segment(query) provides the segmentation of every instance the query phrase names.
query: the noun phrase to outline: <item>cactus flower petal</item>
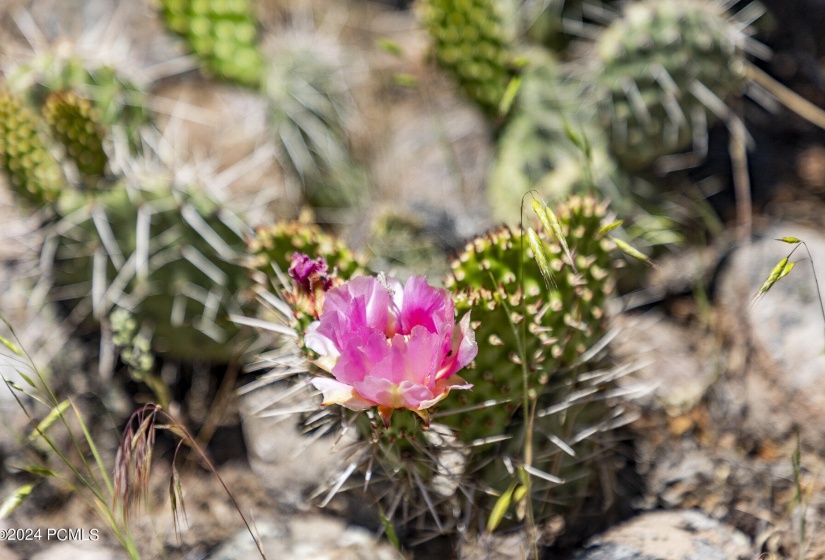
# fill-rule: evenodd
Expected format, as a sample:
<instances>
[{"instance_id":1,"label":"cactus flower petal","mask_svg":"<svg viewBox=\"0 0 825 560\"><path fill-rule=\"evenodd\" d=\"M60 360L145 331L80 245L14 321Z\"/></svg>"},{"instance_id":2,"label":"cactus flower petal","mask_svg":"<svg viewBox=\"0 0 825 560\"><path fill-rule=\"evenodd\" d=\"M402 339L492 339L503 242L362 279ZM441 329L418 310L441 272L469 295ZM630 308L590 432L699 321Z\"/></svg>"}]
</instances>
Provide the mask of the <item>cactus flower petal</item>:
<instances>
[{"instance_id":1,"label":"cactus flower petal","mask_svg":"<svg viewBox=\"0 0 825 560\"><path fill-rule=\"evenodd\" d=\"M339 404L353 410L367 410L375 405L374 403L362 397L350 386L332 379L323 377L316 377L310 381L316 388L323 393L323 399L322 404L325 406L331 404Z\"/></svg>"},{"instance_id":2,"label":"cactus flower petal","mask_svg":"<svg viewBox=\"0 0 825 560\"><path fill-rule=\"evenodd\" d=\"M328 291L320 318L309 327L305 335L305 345L321 357L315 362L335 378L318 377L311 382L324 393L324 404L338 404L359 411L376 406L383 421L388 425L393 409L406 409L414 411L427 421L429 417L426 410L445 398L452 389L471 389L471 385L453 374L471 362L477 353L477 347L468 314L456 325L454 305L449 292L429 285L424 277L411 277L403 287L396 279L379 280L373 277L358 277Z\"/></svg>"}]
</instances>

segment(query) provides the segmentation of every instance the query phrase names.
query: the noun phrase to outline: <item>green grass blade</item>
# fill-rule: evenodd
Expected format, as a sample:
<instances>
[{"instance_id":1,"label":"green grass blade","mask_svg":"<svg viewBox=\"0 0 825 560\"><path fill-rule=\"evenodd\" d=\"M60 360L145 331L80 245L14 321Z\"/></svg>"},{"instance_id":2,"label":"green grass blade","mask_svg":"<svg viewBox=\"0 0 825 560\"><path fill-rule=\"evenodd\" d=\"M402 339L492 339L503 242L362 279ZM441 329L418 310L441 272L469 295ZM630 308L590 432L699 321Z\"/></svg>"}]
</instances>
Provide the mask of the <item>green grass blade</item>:
<instances>
[{"instance_id":1,"label":"green grass blade","mask_svg":"<svg viewBox=\"0 0 825 560\"><path fill-rule=\"evenodd\" d=\"M26 441L29 443L37 439L40 435L45 433L63 414L70 404L70 400L66 399L53 408L45 418L38 424L36 428L31 431Z\"/></svg>"},{"instance_id":2,"label":"green grass blade","mask_svg":"<svg viewBox=\"0 0 825 560\"><path fill-rule=\"evenodd\" d=\"M100 471L100 475L103 479L110 496L114 497L114 489L106 468L106 466L102 459L91 435L84 421L80 412L72 401L71 403L72 407L78 420L79 424L97 465ZM96 479L92 476L92 480L96 483Z\"/></svg>"}]
</instances>

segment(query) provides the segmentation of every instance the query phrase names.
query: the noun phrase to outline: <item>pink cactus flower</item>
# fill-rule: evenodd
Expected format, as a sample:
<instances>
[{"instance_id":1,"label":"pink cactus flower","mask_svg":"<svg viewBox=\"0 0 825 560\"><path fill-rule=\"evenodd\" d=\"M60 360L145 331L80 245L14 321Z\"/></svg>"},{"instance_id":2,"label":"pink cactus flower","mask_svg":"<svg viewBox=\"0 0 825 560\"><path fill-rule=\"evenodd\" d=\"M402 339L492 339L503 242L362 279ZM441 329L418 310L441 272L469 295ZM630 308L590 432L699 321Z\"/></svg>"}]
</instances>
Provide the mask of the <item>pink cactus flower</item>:
<instances>
[{"instance_id":1,"label":"pink cactus flower","mask_svg":"<svg viewBox=\"0 0 825 560\"><path fill-rule=\"evenodd\" d=\"M389 425L391 414L396 409L410 409L429 424L428 409L446 397L451 389L469 389L473 386L454 374L475 359L477 348L468 313L456 325L454 305L449 292L429 285L424 277L411 277L403 287L397 280L390 278L383 282L374 277L357 277L327 292L320 319L309 326L305 336L305 345L321 357L314 363L335 377L316 377L311 383L324 394L323 405L339 404L352 410L367 410L376 406L385 426Z\"/></svg>"}]
</instances>

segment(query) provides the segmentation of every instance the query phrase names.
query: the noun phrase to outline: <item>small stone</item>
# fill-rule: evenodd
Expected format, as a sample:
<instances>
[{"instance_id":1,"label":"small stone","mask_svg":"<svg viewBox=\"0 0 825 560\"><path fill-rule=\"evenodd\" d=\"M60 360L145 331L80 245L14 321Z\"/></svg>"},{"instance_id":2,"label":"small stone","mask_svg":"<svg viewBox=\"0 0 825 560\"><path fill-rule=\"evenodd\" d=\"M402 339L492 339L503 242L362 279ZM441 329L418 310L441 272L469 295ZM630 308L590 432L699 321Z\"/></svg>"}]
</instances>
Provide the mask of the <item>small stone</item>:
<instances>
[{"instance_id":1,"label":"small stone","mask_svg":"<svg viewBox=\"0 0 825 560\"><path fill-rule=\"evenodd\" d=\"M731 560L751 558L751 546L747 537L739 531L723 525L717 521L697 511L685 510L668 512L662 511L643 514L593 539L589 545L576 556L574 560Z\"/></svg>"},{"instance_id":2,"label":"small stone","mask_svg":"<svg viewBox=\"0 0 825 560\"><path fill-rule=\"evenodd\" d=\"M121 560L127 558L122 552L115 552L94 543L83 542L75 543L66 542L50 546L31 557L31 560L75 560L81 558L84 560Z\"/></svg>"}]
</instances>

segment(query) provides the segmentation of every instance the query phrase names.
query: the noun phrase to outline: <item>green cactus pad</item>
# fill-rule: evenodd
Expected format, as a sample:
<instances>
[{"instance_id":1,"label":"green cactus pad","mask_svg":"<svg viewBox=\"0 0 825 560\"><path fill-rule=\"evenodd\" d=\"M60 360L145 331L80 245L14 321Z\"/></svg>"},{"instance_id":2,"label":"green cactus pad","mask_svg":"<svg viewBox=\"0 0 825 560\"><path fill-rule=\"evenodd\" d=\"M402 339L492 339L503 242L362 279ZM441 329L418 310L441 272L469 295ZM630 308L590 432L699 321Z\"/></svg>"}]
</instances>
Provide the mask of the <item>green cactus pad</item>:
<instances>
[{"instance_id":1,"label":"green cactus pad","mask_svg":"<svg viewBox=\"0 0 825 560\"><path fill-rule=\"evenodd\" d=\"M161 0L162 13L169 28L184 37L192 51L202 60L209 72L223 79L237 82L250 87L256 87L260 84L263 70L263 56L258 47L258 25L250 0Z\"/></svg>"},{"instance_id":2,"label":"green cactus pad","mask_svg":"<svg viewBox=\"0 0 825 560\"><path fill-rule=\"evenodd\" d=\"M13 187L21 197L33 204L40 205L53 202L66 187L59 164L49 150L45 140L45 125L21 97L0 89L0 159Z\"/></svg>"},{"instance_id":3,"label":"green cactus pad","mask_svg":"<svg viewBox=\"0 0 825 560\"><path fill-rule=\"evenodd\" d=\"M204 195L174 188L165 183L151 189L142 189L124 182L91 194L65 192L58 201L57 208L61 219L52 226L47 243L54 245L53 292L55 297L73 302L76 314L101 320L115 305L131 311L137 320L153 329L152 340L157 353L176 358L207 360L224 364L233 357L238 329L227 315L243 313L243 292L249 285L246 269L239 264L244 232L238 230L239 221Z\"/></svg>"},{"instance_id":4,"label":"green cactus pad","mask_svg":"<svg viewBox=\"0 0 825 560\"><path fill-rule=\"evenodd\" d=\"M603 105L600 110L610 131L613 150L622 163L631 168L642 168L664 155L672 154L689 146L694 135L694 126L717 119L718 107L714 107L741 90L744 78L743 50L746 34L725 10L723 2L698 0L645 0L625 4L623 14L602 32L595 43L591 78L602 91Z\"/></svg>"},{"instance_id":5,"label":"green cactus pad","mask_svg":"<svg viewBox=\"0 0 825 560\"><path fill-rule=\"evenodd\" d=\"M105 133L100 123L100 115L87 99L79 98L74 92L57 92L48 97L43 108L43 114L51 129L54 137L65 147L67 156L74 162L82 176L93 181L103 176L108 159L103 147L103 140Z\"/></svg>"},{"instance_id":6,"label":"green cactus pad","mask_svg":"<svg viewBox=\"0 0 825 560\"><path fill-rule=\"evenodd\" d=\"M499 106L511 77L511 45L497 0L423 0L420 7L424 22L434 44L434 53L439 63L455 75L464 91L488 113L494 115L499 112Z\"/></svg>"},{"instance_id":7,"label":"green cactus pad","mask_svg":"<svg viewBox=\"0 0 825 560\"><path fill-rule=\"evenodd\" d=\"M473 240L452 264L452 274L445 284L455 291L458 314L470 311L479 345L479 355L475 361L473 375L466 378L476 385L475 389L458 397L462 405L472 406L491 401L513 401L513 385L521 384L522 370L520 353L516 352L516 336L527 333L523 354L529 358L528 369L534 385L547 385L553 372L567 369L604 334L605 320L604 303L614 287L611 272L612 260L609 254L613 244L598 233L607 208L592 197L574 197L558 209L558 216L576 264L577 272L565 261L561 246L546 231L539 234L551 258L549 265L554 272L551 286L547 285L525 239L516 231L504 228ZM472 422L445 419L457 428L468 430L467 438L476 439L484 435L478 431L509 424L513 407L505 405L484 409L480 416L498 415L495 419L485 418L486 427L475 421L475 415L466 415ZM490 388L494 393L487 393L483 388Z\"/></svg>"}]
</instances>

